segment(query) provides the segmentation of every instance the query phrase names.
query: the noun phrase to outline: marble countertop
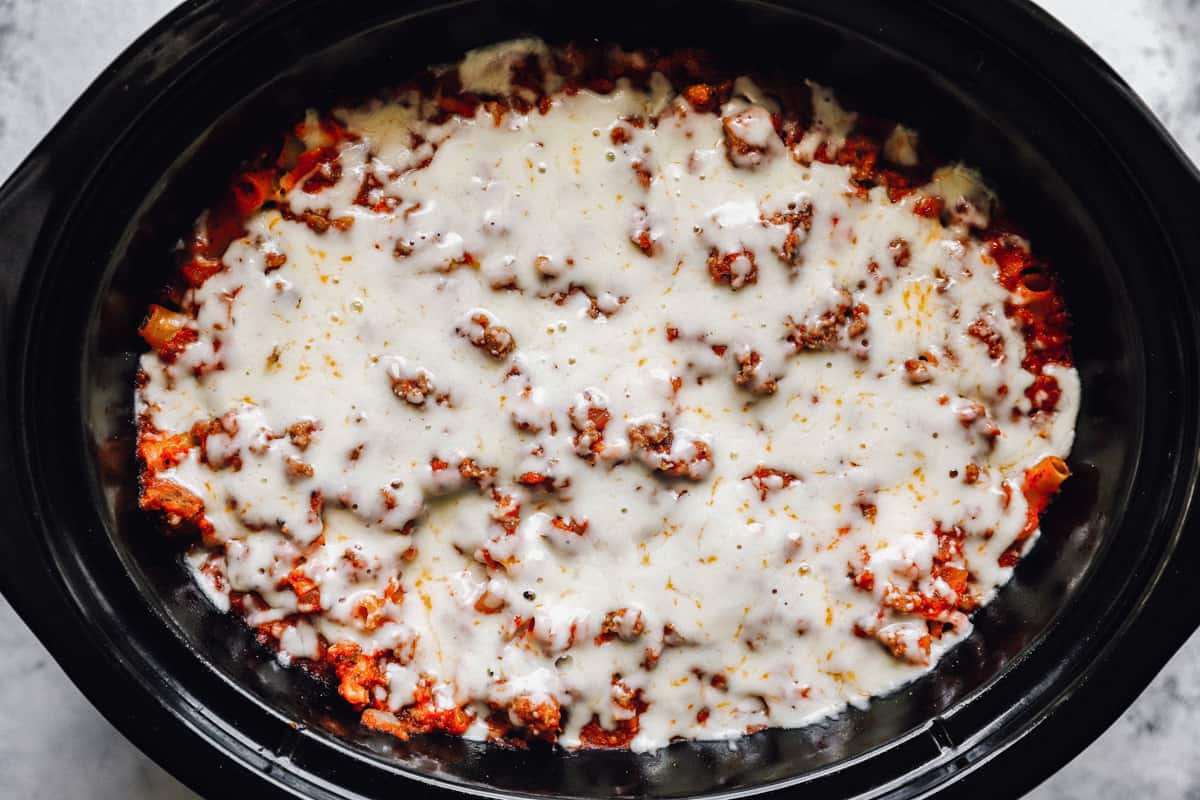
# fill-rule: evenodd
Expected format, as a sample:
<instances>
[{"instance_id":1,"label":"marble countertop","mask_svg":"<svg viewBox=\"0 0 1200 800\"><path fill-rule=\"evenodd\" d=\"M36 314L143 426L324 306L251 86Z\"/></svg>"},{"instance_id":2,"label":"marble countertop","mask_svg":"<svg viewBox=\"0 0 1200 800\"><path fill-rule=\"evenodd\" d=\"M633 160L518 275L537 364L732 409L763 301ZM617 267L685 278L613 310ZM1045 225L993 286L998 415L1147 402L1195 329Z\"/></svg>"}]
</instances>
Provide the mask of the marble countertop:
<instances>
[{"instance_id":1,"label":"marble countertop","mask_svg":"<svg viewBox=\"0 0 1200 800\"><path fill-rule=\"evenodd\" d=\"M0 598L0 797L48 800L69 797L91 800L182 800L196 796L135 749L95 711L6 604ZM176 0L0 0L0 182L9 174L90 81L138 34L173 6ZM1123 798L1200 800L1200 650L1199 633L1191 639L1118 722L1081 755L1029 795L1026 800L1116 800ZM1153 109L1194 161L1200 162L1200 0L1041 0L1043 6L1071 27L1113 65Z\"/></svg>"}]
</instances>

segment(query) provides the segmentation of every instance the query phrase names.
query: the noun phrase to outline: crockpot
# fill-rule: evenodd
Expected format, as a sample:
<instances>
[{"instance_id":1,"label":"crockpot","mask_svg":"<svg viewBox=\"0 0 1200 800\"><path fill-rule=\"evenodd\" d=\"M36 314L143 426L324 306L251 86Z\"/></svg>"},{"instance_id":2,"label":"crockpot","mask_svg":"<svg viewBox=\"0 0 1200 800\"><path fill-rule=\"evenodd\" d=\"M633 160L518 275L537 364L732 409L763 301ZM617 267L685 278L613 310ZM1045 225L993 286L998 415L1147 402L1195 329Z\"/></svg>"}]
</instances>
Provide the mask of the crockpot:
<instances>
[{"instance_id":1,"label":"crockpot","mask_svg":"<svg viewBox=\"0 0 1200 800\"><path fill-rule=\"evenodd\" d=\"M194 0L165 17L100 76L0 191L0 483L4 488L0 589L77 685L124 734L187 784L210 796L347 798L475 793L497 797L740 796L915 797L946 791L1010 797L1027 790L1075 755L1119 715L1192 631L1200 618L1191 571L1200 551L1189 509L1197 472L1199 177L1151 114L1100 59L1060 25L1028 3L773 1L556 3L552 1ZM733 743L679 742L653 753L512 749L436 735L403 742L368 732L328 686L278 664L237 621L210 609L183 571L176 547L137 511L132 404L139 318L172 269L171 247L255 145L311 107L356 97L475 46L531 32L551 40L596 39L634 47L692 45L712 49L734 68L780 70L835 86L856 105L917 127L936 152L977 165L1064 278L1083 390L1070 482L1044 519L1042 538L994 601L976 614L974 634L925 676L890 695L801 730L766 730Z\"/></svg>"}]
</instances>

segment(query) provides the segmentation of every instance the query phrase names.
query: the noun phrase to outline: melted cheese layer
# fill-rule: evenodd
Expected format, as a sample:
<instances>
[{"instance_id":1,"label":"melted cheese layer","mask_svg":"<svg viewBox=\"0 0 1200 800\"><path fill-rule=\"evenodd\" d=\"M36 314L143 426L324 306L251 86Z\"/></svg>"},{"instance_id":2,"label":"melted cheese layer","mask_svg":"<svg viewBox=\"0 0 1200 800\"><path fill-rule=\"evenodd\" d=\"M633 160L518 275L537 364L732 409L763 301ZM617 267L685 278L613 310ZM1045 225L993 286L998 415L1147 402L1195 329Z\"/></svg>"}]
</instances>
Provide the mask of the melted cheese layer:
<instances>
[{"instance_id":1,"label":"melted cheese layer","mask_svg":"<svg viewBox=\"0 0 1200 800\"><path fill-rule=\"evenodd\" d=\"M183 461L159 474L201 497L214 533L188 559L217 606L229 607L229 592L250 593L249 624L277 624L281 659L317 659L331 644L348 641L387 659L386 684L372 687L374 705L398 712L413 702L422 679L436 687L439 707L462 706L475 716L466 735L484 738L492 710L552 702L564 710L560 743L576 747L588 722L610 730L631 717L630 693L644 703L630 747L653 750L674 738L733 739L759 726L800 726L897 687L924 672L971 630L962 610L987 601L1012 573L998 561L1027 525L1021 478L1040 459L1070 451L1079 383L1069 366L1052 368L1062 392L1056 413L1029 416L1024 338L1004 309L1013 299L969 225L985 226L989 194L965 168L942 174L929 191L961 211L949 227L914 213L915 194L893 204L883 188L856 192L848 168L811 161L816 147L838 148L855 122L818 86L821 118L793 149L784 145L757 90L747 79L718 114L697 112L657 73L645 91L622 80L611 93L554 93L549 110L426 121L414 97L338 112L354 139L339 144L340 173L327 185L292 188L287 208L260 211L223 256L224 268L192 293L197 340L172 363L147 353L138 411L160 431L209 430ZM463 76L492 92L505 92L503 51L470 58ZM946 541L967 589L947 579ZM341 224L308 226L306 211Z\"/></svg>"}]
</instances>

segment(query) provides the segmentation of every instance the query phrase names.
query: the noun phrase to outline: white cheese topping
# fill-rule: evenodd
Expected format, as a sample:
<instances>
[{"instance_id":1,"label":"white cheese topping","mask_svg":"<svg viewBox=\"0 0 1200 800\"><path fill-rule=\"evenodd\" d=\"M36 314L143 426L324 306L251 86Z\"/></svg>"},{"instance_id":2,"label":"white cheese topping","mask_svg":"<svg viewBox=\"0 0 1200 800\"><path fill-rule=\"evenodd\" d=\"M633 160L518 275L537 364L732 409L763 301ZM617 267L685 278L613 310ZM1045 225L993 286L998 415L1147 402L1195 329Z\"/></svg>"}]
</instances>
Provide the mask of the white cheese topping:
<instances>
[{"instance_id":1,"label":"white cheese topping","mask_svg":"<svg viewBox=\"0 0 1200 800\"><path fill-rule=\"evenodd\" d=\"M976 602L985 602L1012 572L998 561L1026 525L1023 473L1046 455L1067 455L1079 394L1073 369L1054 367L1062 394L1056 414L1026 416L1025 340L1004 311L1011 294L996 281L996 265L964 226L980 223L992 196L965 171L941 172L935 188L962 219L956 228L913 214L914 195L892 204L882 187L858 196L844 167L809 161L819 143L836 151L855 122L821 86L803 165L787 151L749 81L719 114L696 113L683 99L662 100L621 80L612 93L557 94L547 113L476 114L435 125L394 101L338 112L356 139L340 144L340 178L315 194L297 186L285 197L294 216L310 210L353 222L319 232L277 210L261 211L223 257L225 268L192 293L198 339L173 364L147 353L138 409L162 432L219 422L182 463L159 473L201 497L214 532L188 559L205 592L227 608L229 591L254 593L255 623L282 620L281 659L316 658L322 646L347 641L388 656L385 685L373 689L393 712L410 704L422 676L439 686L439 708L463 704L476 717L466 735L484 738L489 707L554 700L564 709L563 745L574 746L592 719L607 729L632 716L621 692L642 692L634 749L661 748L673 737L732 739L757 726L799 726L895 688L923 672L971 630L941 559L949 540ZM460 68L463 87L503 94L513 52L473 53ZM908 596L942 603L943 611L906 613ZM998 351L967 329L982 319ZM517 52L545 58L545 45L525 41ZM369 176L374 179L367 205L354 203ZM286 264L269 269L266 254L285 254ZM905 164L910 151L897 142L893 159ZM948 625L932 638L926 617ZM656 122L629 123L659 110Z\"/></svg>"},{"instance_id":2,"label":"white cheese topping","mask_svg":"<svg viewBox=\"0 0 1200 800\"><path fill-rule=\"evenodd\" d=\"M460 83L465 91L504 96L509 95L513 89L510 79L511 70L521 59L533 56L549 67L550 53L546 43L537 38L522 38L470 51L458 67Z\"/></svg>"}]
</instances>

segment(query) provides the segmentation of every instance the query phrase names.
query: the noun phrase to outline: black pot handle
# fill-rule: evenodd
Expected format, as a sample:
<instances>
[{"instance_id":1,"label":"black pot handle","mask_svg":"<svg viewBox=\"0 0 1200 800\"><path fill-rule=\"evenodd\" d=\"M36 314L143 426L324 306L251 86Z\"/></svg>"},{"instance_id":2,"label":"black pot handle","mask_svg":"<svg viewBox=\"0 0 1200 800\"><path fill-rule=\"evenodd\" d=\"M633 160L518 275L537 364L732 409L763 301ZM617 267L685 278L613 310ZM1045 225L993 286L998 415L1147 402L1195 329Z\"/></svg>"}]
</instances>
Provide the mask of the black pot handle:
<instances>
[{"instance_id":1,"label":"black pot handle","mask_svg":"<svg viewBox=\"0 0 1200 800\"><path fill-rule=\"evenodd\" d=\"M0 419L13 420L19 406L20 390L16 365L20 363L22 354L16 351L17 343L24 339L14 330L24 323L21 294L34 262L44 229L56 205L54 186L50 178L51 166L46 156L47 148L39 147L38 153L26 160L0 189L0 387ZM14 536L28 528L28 520L21 516L28 498L12 497L21 484L15 472L24 445L22 432L13 425L6 425L7 439L0 447L0 486L5 487L6 498L0 518L5 521L4 530ZM23 559L0 558L0 591L18 610L22 599L16 596L14 570L32 567Z\"/></svg>"},{"instance_id":2,"label":"black pot handle","mask_svg":"<svg viewBox=\"0 0 1200 800\"><path fill-rule=\"evenodd\" d=\"M48 180L49 164L45 154L49 148L39 146L38 153L27 159L0 188L0 305L0 312L12 311L17 291L33 255L40 234L51 210L53 192ZM6 331L10 320L6 315L2 330Z\"/></svg>"},{"instance_id":3,"label":"black pot handle","mask_svg":"<svg viewBox=\"0 0 1200 800\"><path fill-rule=\"evenodd\" d=\"M1200 562L1200 499L1192 495L1188 512L1173 553L1148 598L1141 617L1153 631L1160 631L1174 642L1171 655L1200 628L1200 613L1194 612L1197 582L1194 566ZM1191 291L1190 302L1193 308L1200 304L1200 220L1196 219L1194 198L1200 197L1200 172L1175 141L1164 132L1167 139L1161 146L1172 151L1182 166L1176 175L1171 196L1177 200L1162 211L1162 221ZM1189 418L1200 427L1200 401L1194 406L1179 405L1174 410L1181 422ZM1193 485L1200 476L1190 475ZM1192 376L1193 381L1200 381L1199 374Z\"/></svg>"}]
</instances>

